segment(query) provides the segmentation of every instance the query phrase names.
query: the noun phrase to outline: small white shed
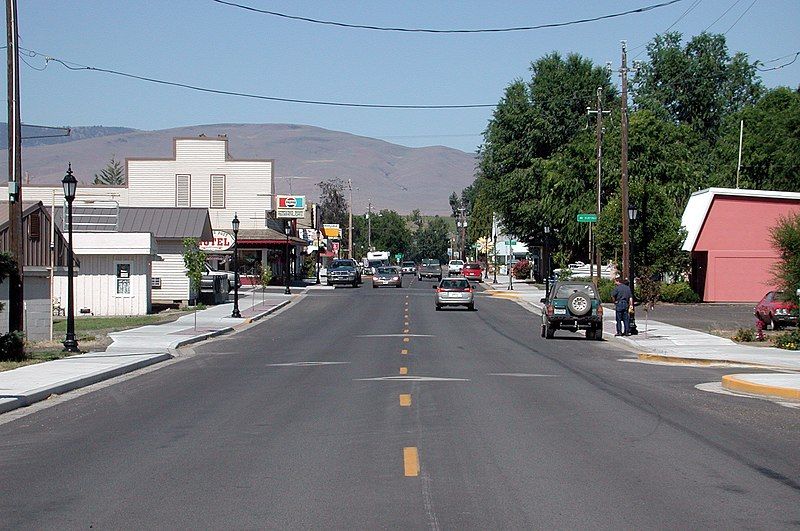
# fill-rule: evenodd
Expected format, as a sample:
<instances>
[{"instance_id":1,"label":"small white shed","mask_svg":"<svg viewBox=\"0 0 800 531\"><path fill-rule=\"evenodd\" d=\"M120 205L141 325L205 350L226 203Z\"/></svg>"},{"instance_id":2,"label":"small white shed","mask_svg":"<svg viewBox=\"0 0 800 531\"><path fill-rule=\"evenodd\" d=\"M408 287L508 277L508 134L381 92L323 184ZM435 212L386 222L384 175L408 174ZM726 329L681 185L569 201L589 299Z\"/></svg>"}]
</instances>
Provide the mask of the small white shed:
<instances>
[{"instance_id":1,"label":"small white shed","mask_svg":"<svg viewBox=\"0 0 800 531\"><path fill-rule=\"evenodd\" d=\"M155 239L151 233L84 233L73 233L75 254L80 263L80 269L74 280L74 300L76 315L87 314L100 316L121 315L145 315L151 311L151 270L153 258L156 254ZM54 293L63 301L62 306L66 307L67 295L67 276L57 276L54 280Z\"/></svg>"}]
</instances>

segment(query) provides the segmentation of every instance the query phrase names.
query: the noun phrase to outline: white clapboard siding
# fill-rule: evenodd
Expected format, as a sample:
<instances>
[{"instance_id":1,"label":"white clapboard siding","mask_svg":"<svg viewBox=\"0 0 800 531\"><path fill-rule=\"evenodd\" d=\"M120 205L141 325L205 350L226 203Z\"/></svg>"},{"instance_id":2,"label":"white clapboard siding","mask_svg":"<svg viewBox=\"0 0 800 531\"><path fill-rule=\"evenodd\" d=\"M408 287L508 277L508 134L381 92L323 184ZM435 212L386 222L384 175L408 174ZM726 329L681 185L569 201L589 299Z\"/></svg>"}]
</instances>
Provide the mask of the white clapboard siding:
<instances>
[{"instance_id":1,"label":"white clapboard siding","mask_svg":"<svg viewBox=\"0 0 800 531\"><path fill-rule=\"evenodd\" d=\"M80 203L83 200L115 201L122 206L127 205L128 201L128 189L125 187L103 186L86 186L80 185L76 191L76 203ZM46 206L51 206L55 191L55 206L59 207L64 204L63 193L63 189L61 185L43 186L23 185L23 196L25 201L41 201ZM0 201L8 201L8 189L6 184L0 187Z\"/></svg>"},{"instance_id":2,"label":"white clapboard siding","mask_svg":"<svg viewBox=\"0 0 800 531\"><path fill-rule=\"evenodd\" d=\"M92 315L99 316L128 315L144 315L150 311L150 291L149 256L135 255L131 256L117 255L77 255L80 262L80 270L74 281L75 298L74 302L76 316L82 315L80 309L89 309ZM130 284L131 284L130 295L124 296L116 294L116 267L117 263L129 263L131 267ZM54 295L60 299L62 308L67 308L67 276L62 274L54 277Z\"/></svg>"},{"instance_id":3,"label":"white clapboard siding","mask_svg":"<svg viewBox=\"0 0 800 531\"><path fill-rule=\"evenodd\" d=\"M161 289L152 289L152 296L153 302L164 303L171 303L175 301L189 301L189 280L187 276L182 254L183 248L182 242L158 241L158 255L152 264L152 277L161 279Z\"/></svg>"},{"instance_id":4,"label":"white clapboard siding","mask_svg":"<svg viewBox=\"0 0 800 531\"><path fill-rule=\"evenodd\" d=\"M177 140L175 146L175 161L182 163L200 164L215 163L226 160L226 143L225 139L208 138L204 139L199 138L195 139L182 138Z\"/></svg>"}]
</instances>

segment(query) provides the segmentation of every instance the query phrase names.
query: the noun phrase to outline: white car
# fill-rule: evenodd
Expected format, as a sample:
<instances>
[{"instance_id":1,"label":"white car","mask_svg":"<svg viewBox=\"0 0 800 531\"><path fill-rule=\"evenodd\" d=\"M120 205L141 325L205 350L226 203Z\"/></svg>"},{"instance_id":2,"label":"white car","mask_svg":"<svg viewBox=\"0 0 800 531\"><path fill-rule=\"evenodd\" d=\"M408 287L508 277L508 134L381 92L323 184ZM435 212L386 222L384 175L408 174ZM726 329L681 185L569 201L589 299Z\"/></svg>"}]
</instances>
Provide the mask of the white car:
<instances>
[{"instance_id":1,"label":"white car","mask_svg":"<svg viewBox=\"0 0 800 531\"><path fill-rule=\"evenodd\" d=\"M464 264L463 260L450 260L448 264L448 274L453 275L460 275L462 272Z\"/></svg>"}]
</instances>

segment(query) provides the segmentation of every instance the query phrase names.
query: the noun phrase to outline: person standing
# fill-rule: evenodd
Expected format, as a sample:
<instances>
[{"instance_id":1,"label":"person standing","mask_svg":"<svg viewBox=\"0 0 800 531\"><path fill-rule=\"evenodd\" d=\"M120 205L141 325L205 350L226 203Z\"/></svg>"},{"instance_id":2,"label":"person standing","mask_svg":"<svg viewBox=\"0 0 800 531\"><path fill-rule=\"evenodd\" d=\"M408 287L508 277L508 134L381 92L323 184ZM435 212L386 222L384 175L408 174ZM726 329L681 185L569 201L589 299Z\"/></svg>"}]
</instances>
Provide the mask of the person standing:
<instances>
[{"instance_id":1,"label":"person standing","mask_svg":"<svg viewBox=\"0 0 800 531\"><path fill-rule=\"evenodd\" d=\"M620 277L616 277L614 281L616 286L612 292L612 300L615 304L616 330L615 336L626 336L630 335L630 324L629 311L633 304L633 296L629 286L623 282Z\"/></svg>"}]
</instances>

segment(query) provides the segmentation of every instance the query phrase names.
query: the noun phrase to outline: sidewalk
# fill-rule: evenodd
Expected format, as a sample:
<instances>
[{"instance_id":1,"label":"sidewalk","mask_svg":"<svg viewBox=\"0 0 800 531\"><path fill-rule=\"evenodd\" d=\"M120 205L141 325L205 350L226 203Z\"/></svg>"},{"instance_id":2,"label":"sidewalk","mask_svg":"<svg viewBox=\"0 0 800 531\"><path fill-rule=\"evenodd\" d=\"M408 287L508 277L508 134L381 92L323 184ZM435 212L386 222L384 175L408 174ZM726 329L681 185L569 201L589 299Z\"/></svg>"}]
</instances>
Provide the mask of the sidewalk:
<instances>
[{"instance_id":1,"label":"sidewalk","mask_svg":"<svg viewBox=\"0 0 800 531\"><path fill-rule=\"evenodd\" d=\"M91 352L57 360L22 367L9 371L0 372L0 413L29 405L54 395L83 387L173 358L174 349L232 331L272 313L288 304L309 287L292 287L292 295L285 295L282 291L268 290L262 295L261 290L240 289L239 298L240 318L230 318L233 307L232 302L189 313L172 322L156 325L150 325L109 334L114 342L103 352Z\"/></svg>"},{"instance_id":2,"label":"sidewalk","mask_svg":"<svg viewBox=\"0 0 800 531\"><path fill-rule=\"evenodd\" d=\"M800 400L800 353L773 347L754 347L738 344L731 340L653 320L645 321L643 310L637 313L637 327L640 333L635 336L615 337L615 314L606 304L604 315L604 337L608 340L617 341L635 349L640 360L690 364L729 364L760 367L788 371L796 371L798 374L741 374L727 375L722 378L722 386L731 391L788 399ZM514 300L530 310L540 314L543 305L539 300L545 296L544 290L533 285L515 281L512 290L508 290L509 282L508 276L497 276L498 284L491 284L492 278L482 284L490 296Z\"/></svg>"}]
</instances>

